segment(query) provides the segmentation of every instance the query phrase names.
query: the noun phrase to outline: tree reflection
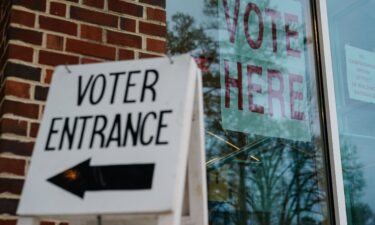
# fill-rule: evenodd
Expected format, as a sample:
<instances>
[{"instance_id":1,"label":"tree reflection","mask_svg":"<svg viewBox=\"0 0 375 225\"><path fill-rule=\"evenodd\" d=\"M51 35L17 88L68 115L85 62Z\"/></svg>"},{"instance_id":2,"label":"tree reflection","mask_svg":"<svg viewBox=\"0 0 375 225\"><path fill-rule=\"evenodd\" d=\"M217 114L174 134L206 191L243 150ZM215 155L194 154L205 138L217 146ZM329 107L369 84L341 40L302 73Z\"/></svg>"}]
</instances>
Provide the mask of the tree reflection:
<instances>
[{"instance_id":1,"label":"tree reflection","mask_svg":"<svg viewBox=\"0 0 375 225\"><path fill-rule=\"evenodd\" d=\"M326 195L325 190L318 186L323 184L319 180L319 170L314 153L306 152L304 150L313 148L303 143L286 143L285 140L270 138L259 139L251 138L250 143L243 150L229 156L214 163L210 163L208 167L208 173L213 174L222 167L227 167L226 174L222 174L218 180L226 180L226 183L231 191L231 196L224 202L212 202L211 207L215 208L218 213L211 217L213 225L218 220L226 220L226 224L278 224L282 225L295 224L322 224L323 220L324 206L320 205L325 201ZM259 162L250 157L255 154L259 159ZM247 215L247 220L243 221L244 217L243 213ZM226 210L226 214L219 213Z\"/></svg>"},{"instance_id":2,"label":"tree reflection","mask_svg":"<svg viewBox=\"0 0 375 225\"><path fill-rule=\"evenodd\" d=\"M343 171L345 192L346 198L346 208L348 220L348 224L352 225L375 225L375 216L369 205L361 200L364 193L364 188L366 184L363 172L363 166L360 162L358 155L358 151L357 147L350 142L348 138L341 136L339 139L343 141L340 143L342 159L342 165Z\"/></svg>"},{"instance_id":3,"label":"tree reflection","mask_svg":"<svg viewBox=\"0 0 375 225\"><path fill-rule=\"evenodd\" d=\"M226 225L307 225L330 224L327 203L326 174L322 143L320 136L319 119L316 100L312 93L309 97L311 123L315 128L311 142L301 142L230 131L224 129L221 123L221 96L218 47L219 43L215 36L220 22L226 21L218 21L217 0L205 1L204 13L207 17L205 24L197 25L191 16L179 13L172 17L172 24L168 23L168 53L172 55L189 52L199 60L203 58L207 60L209 70L203 72L205 125L206 131L206 147L210 224L215 225L221 224ZM264 60L269 60L269 64L274 65L278 63L269 55L258 55L257 57ZM283 69L283 64L277 66ZM237 120L234 116L231 120ZM273 127L270 123L267 127Z\"/></svg>"}]
</instances>

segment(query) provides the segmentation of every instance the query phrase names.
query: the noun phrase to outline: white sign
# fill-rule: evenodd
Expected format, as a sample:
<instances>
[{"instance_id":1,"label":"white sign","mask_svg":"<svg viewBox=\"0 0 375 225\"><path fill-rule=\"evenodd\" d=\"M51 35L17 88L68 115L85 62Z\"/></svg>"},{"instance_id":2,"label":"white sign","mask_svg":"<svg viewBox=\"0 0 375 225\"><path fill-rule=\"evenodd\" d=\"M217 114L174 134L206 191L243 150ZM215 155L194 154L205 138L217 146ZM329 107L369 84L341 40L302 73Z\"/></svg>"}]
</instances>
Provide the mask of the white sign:
<instances>
[{"instance_id":1,"label":"white sign","mask_svg":"<svg viewBox=\"0 0 375 225\"><path fill-rule=\"evenodd\" d=\"M278 137L301 141L311 141L308 109L309 103L307 93L304 36L304 17L302 13L303 7L299 1L291 0L283 1L273 0L269 1L253 0L219 0L219 27L221 90L221 106L222 124L225 129L247 133L263 135L269 137Z\"/></svg>"},{"instance_id":2,"label":"white sign","mask_svg":"<svg viewBox=\"0 0 375 225\"><path fill-rule=\"evenodd\" d=\"M347 45L345 47L346 53L347 77L349 94L350 98L362 101L371 103L375 103L375 53Z\"/></svg>"},{"instance_id":3,"label":"white sign","mask_svg":"<svg viewBox=\"0 0 375 225\"><path fill-rule=\"evenodd\" d=\"M194 106L195 114L195 150L201 161L195 168L199 168L202 176L200 181L201 199L205 202L205 187L202 112L201 94L199 71L190 56L185 55L173 58L173 63L167 58L149 59L134 61L113 62L100 64L69 66L70 74L63 65L58 67L54 74L44 114L18 210L19 215L78 215L181 212L182 201L193 113L194 93L196 97ZM205 208L198 207L203 214Z\"/></svg>"}]
</instances>

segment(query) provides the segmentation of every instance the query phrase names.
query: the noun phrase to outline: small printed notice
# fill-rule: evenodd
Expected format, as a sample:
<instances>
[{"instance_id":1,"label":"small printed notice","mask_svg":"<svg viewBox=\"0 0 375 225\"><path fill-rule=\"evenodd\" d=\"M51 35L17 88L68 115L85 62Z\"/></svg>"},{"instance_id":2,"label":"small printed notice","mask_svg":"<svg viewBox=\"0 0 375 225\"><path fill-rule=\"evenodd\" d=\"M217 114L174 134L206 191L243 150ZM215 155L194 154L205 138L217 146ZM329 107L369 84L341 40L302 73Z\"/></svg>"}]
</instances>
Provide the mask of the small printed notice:
<instances>
[{"instance_id":1,"label":"small printed notice","mask_svg":"<svg viewBox=\"0 0 375 225\"><path fill-rule=\"evenodd\" d=\"M345 47L346 54L347 76L349 94L349 98L365 102L375 103L375 53L347 45Z\"/></svg>"},{"instance_id":2,"label":"small printed notice","mask_svg":"<svg viewBox=\"0 0 375 225\"><path fill-rule=\"evenodd\" d=\"M306 60L304 50L304 16L302 12L303 7L299 1L288 0L282 1L273 0L269 1L219 0L219 28L221 93L221 102L222 124L224 129L252 134L256 134L271 137L276 137L299 141L311 141L309 110L310 101L307 92Z\"/></svg>"}]
</instances>

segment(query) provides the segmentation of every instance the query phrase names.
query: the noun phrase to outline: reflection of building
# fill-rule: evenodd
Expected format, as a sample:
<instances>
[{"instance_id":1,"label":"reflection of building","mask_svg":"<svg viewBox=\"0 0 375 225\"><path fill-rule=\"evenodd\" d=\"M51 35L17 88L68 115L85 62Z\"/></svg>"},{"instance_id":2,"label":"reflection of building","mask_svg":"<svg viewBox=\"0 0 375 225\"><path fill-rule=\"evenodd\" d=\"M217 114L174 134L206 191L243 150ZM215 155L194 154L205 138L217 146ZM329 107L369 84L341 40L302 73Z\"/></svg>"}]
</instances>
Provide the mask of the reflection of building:
<instances>
[{"instance_id":1,"label":"reflection of building","mask_svg":"<svg viewBox=\"0 0 375 225\"><path fill-rule=\"evenodd\" d=\"M374 0L340 0L325 1L289 0L281 6L274 1L246 0L204 0L205 23L213 25L210 29L195 29L193 24L183 23L184 15L171 22L171 30L176 20L190 36L183 37L184 32L175 34L177 44L188 44L174 53L191 52L199 57L196 62L202 66L206 120L206 138L210 223L215 224L354 224L375 224L375 218L375 181L373 172L375 132L374 128L375 60ZM165 0L79 0L59 1L47 0L25 1L1 1L1 52L0 68L2 79L0 142L0 224L15 224L14 215L30 155L37 132L54 66L60 64L71 64L151 57L165 54L166 15ZM180 1L170 1L173 10L166 12L174 15L181 8L197 8Z\"/></svg>"}]
</instances>

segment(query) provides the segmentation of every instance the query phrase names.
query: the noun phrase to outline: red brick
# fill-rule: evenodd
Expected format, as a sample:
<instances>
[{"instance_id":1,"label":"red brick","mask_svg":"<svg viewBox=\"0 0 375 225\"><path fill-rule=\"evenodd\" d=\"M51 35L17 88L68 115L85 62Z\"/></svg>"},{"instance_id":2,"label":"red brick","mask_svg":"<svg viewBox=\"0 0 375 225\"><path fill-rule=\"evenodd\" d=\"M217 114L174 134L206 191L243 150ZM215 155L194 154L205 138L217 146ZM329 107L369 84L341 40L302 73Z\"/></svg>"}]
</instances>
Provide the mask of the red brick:
<instances>
[{"instance_id":1,"label":"red brick","mask_svg":"<svg viewBox=\"0 0 375 225\"><path fill-rule=\"evenodd\" d=\"M14 119L3 118L0 123L1 125L1 133L8 133L24 136L28 135L27 134L27 123L28 122Z\"/></svg>"},{"instance_id":2,"label":"red brick","mask_svg":"<svg viewBox=\"0 0 375 225\"><path fill-rule=\"evenodd\" d=\"M24 117L37 119L38 118L39 110L39 105L35 104L19 102L14 101L6 99L5 101L4 99L2 110L2 114L13 114L15 115Z\"/></svg>"},{"instance_id":3,"label":"red brick","mask_svg":"<svg viewBox=\"0 0 375 225\"><path fill-rule=\"evenodd\" d=\"M28 12L22 10L12 9L11 14L11 23L15 23L30 27L34 27L35 21L35 14Z\"/></svg>"},{"instance_id":4,"label":"red brick","mask_svg":"<svg viewBox=\"0 0 375 225\"><path fill-rule=\"evenodd\" d=\"M113 27L117 27L118 25L118 17L116 16L111 15L95 11L85 9L73 6L72 6L70 10L70 18L91 23L98 25L108 26Z\"/></svg>"},{"instance_id":5,"label":"red brick","mask_svg":"<svg viewBox=\"0 0 375 225\"><path fill-rule=\"evenodd\" d=\"M139 27L140 34L141 33L155 36L164 37L166 36L166 27L162 25L153 24L151 23L140 22Z\"/></svg>"},{"instance_id":6,"label":"red brick","mask_svg":"<svg viewBox=\"0 0 375 225\"><path fill-rule=\"evenodd\" d=\"M43 13L46 9L46 0L14 0L12 1L14 5L18 5L23 6L30 9L39 11L43 11Z\"/></svg>"},{"instance_id":7,"label":"red brick","mask_svg":"<svg viewBox=\"0 0 375 225\"><path fill-rule=\"evenodd\" d=\"M30 30L19 28L14 27L10 27L8 30L8 35L9 39L18 40L23 42L37 45L41 45L42 41L42 33L37 31Z\"/></svg>"},{"instance_id":8,"label":"red brick","mask_svg":"<svg viewBox=\"0 0 375 225\"><path fill-rule=\"evenodd\" d=\"M55 222L49 221L42 221L41 220L40 225L56 225Z\"/></svg>"},{"instance_id":9,"label":"red brick","mask_svg":"<svg viewBox=\"0 0 375 225\"><path fill-rule=\"evenodd\" d=\"M5 94L22 98L26 98L26 99L30 98L30 85L26 83L16 81L6 80L4 86Z\"/></svg>"},{"instance_id":10,"label":"red brick","mask_svg":"<svg viewBox=\"0 0 375 225\"><path fill-rule=\"evenodd\" d=\"M40 124L38 123L31 123L30 126L30 134L29 132L30 137L36 138L38 133Z\"/></svg>"},{"instance_id":11,"label":"red brick","mask_svg":"<svg viewBox=\"0 0 375 225\"><path fill-rule=\"evenodd\" d=\"M116 49L112 47L102 45L78 40L69 39L67 40L66 49L67 51L95 57L109 59L114 60L116 56Z\"/></svg>"},{"instance_id":12,"label":"red brick","mask_svg":"<svg viewBox=\"0 0 375 225\"><path fill-rule=\"evenodd\" d=\"M4 73L5 77L16 77L29 80L36 81L40 81L41 71L41 69L12 62L8 62L5 69Z\"/></svg>"},{"instance_id":13,"label":"red brick","mask_svg":"<svg viewBox=\"0 0 375 225\"><path fill-rule=\"evenodd\" d=\"M147 50L150 51L161 53L165 53L166 51L166 42L164 41L157 40L153 39L149 39L148 37L147 42Z\"/></svg>"},{"instance_id":14,"label":"red brick","mask_svg":"<svg viewBox=\"0 0 375 225\"><path fill-rule=\"evenodd\" d=\"M147 11L147 19L149 20L153 20L161 22L166 22L166 14L165 10L150 8L148 6Z\"/></svg>"},{"instance_id":15,"label":"red brick","mask_svg":"<svg viewBox=\"0 0 375 225\"><path fill-rule=\"evenodd\" d=\"M102 40L102 29L98 27L91 26L82 24L81 27L81 37L83 38L92 40L101 42Z\"/></svg>"},{"instance_id":16,"label":"red brick","mask_svg":"<svg viewBox=\"0 0 375 225\"><path fill-rule=\"evenodd\" d=\"M107 31L107 41L112 44L130 47L141 48L142 44L142 41L140 36L116 32L111 31Z\"/></svg>"},{"instance_id":17,"label":"red brick","mask_svg":"<svg viewBox=\"0 0 375 225\"><path fill-rule=\"evenodd\" d=\"M83 0L83 4L85 5L94 7L102 9L103 7L104 9L104 0Z\"/></svg>"},{"instance_id":18,"label":"red brick","mask_svg":"<svg viewBox=\"0 0 375 225\"><path fill-rule=\"evenodd\" d=\"M79 57L75 56L68 55L64 54L57 53L41 50L39 54L39 63L41 64L53 66L68 64L78 64L79 60Z\"/></svg>"},{"instance_id":19,"label":"red brick","mask_svg":"<svg viewBox=\"0 0 375 225\"><path fill-rule=\"evenodd\" d=\"M65 17L66 13L66 5L62 3L56 2L51 2L50 5L50 14L59 16L64 17Z\"/></svg>"},{"instance_id":20,"label":"red brick","mask_svg":"<svg viewBox=\"0 0 375 225\"><path fill-rule=\"evenodd\" d=\"M17 208L19 199L10 199L2 198L4 199L0 199L0 215L3 214L15 215L16 213Z\"/></svg>"},{"instance_id":21,"label":"red brick","mask_svg":"<svg viewBox=\"0 0 375 225\"><path fill-rule=\"evenodd\" d=\"M25 168L26 162L25 160L17 159L6 158L0 157L0 173L8 173L21 176L25 175Z\"/></svg>"},{"instance_id":22,"label":"red brick","mask_svg":"<svg viewBox=\"0 0 375 225\"><path fill-rule=\"evenodd\" d=\"M118 0L112 0L108 1L108 6L109 10L110 10L124 14L130 15L138 17L143 17L143 7L139 5L133 4L131 3Z\"/></svg>"},{"instance_id":23,"label":"red brick","mask_svg":"<svg viewBox=\"0 0 375 225\"><path fill-rule=\"evenodd\" d=\"M139 54L139 58L141 59L146 58L151 58L160 57L162 56L152 54L144 53L140 52Z\"/></svg>"},{"instance_id":24,"label":"red brick","mask_svg":"<svg viewBox=\"0 0 375 225\"><path fill-rule=\"evenodd\" d=\"M121 18L120 23L121 30L122 29L126 31L133 32L137 31L136 30L136 21L133 19L125 18Z\"/></svg>"},{"instance_id":25,"label":"red brick","mask_svg":"<svg viewBox=\"0 0 375 225\"><path fill-rule=\"evenodd\" d=\"M27 156L31 156L32 150L33 150L34 142L23 142L15 140L1 139L0 140L0 153L11 153L16 155Z\"/></svg>"},{"instance_id":26,"label":"red brick","mask_svg":"<svg viewBox=\"0 0 375 225\"><path fill-rule=\"evenodd\" d=\"M42 105L41 108L41 117L42 117L45 109L45 105Z\"/></svg>"},{"instance_id":27,"label":"red brick","mask_svg":"<svg viewBox=\"0 0 375 225\"><path fill-rule=\"evenodd\" d=\"M44 83L50 84L52 79L53 71L54 70L51 70L47 69L45 73Z\"/></svg>"},{"instance_id":28,"label":"red brick","mask_svg":"<svg viewBox=\"0 0 375 225\"><path fill-rule=\"evenodd\" d=\"M49 88L47 87L39 86L35 86L35 92L34 99L37 100L45 101L47 100L48 92Z\"/></svg>"},{"instance_id":29,"label":"red brick","mask_svg":"<svg viewBox=\"0 0 375 225\"><path fill-rule=\"evenodd\" d=\"M33 61L33 48L22 46L14 44L9 44L8 49L8 57L11 59L18 59L22 61L31 62Z\"/></svg>"},{"instance_id":30,"label":"red brick","mask_svg":"<svg viewBox=\"0 0 375 225\"><path fill-rule=\"evenodd\" d=\"M49 34L47 34L47 40L46 45L48 49L63 50L63 44L64 38L60 36Z\"/></svg>"},{"instance_id":31,"label":"red brick","mask_svg":"<svg viewBox=\"0 0 375 225\"><path fill-rule=\"evenodd\" d=\"M127 60L136 58L134 56L134 51L131 50L121 49L119 51L119 60Z\"/></svg>"},{"instance_id":32,"label":"red brick","mask_svg":"<svg viewBox=\"0 0 375 225\"><path fill-rule=\"evenodd\" d=\"M11 219L0 219L0 225L16 225L17 224L17 220Z\"/></svg>"},{"instance_id":33,"label":"red brick","mask_svg":"<svg viewBox=\"0 0 375 225\"><path fill-rule=\"evenodd\" d=\"M77 24L67 21L49 17L43 16L39 16L39 24L42 29L44 29L61 33L72 35L77 35Z\"/></svg>"},{"instance_id":34,"label":"red brick","mask_svg":"<svg viewBox=\"0 0 375 225\"><path fill-rule=\"evenodd\" d=\"M18 195L22 194L21 193L24 181L25 180L20 179L2 178L0 178L0 193L2 193L6 192ZM1 219L0 221L0 225L3 224Z\"/></svg>"},{"instance_id":35,"label":"red brick","mask_svg":"<svg viewBox=\"0 0 375 225\"><path fill-rule=\"evenodd\" d=\"M165 5L166 1L164 0L140 0L141 3L149 4L154 6L158 6L164 8L165 8L166 4Z\"/></svg>"},{"instance_id":36,"label":"red brick","mask_svg":"<svg viewBox=\"0 0 375 225\"><path fill-rule=\"evenodd\" d=\"M96 63L102 62L102 60L93 59L89 58L82 58L81 60L81 64L85 64Z\"/></svg>"}]
</instances>

